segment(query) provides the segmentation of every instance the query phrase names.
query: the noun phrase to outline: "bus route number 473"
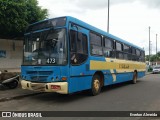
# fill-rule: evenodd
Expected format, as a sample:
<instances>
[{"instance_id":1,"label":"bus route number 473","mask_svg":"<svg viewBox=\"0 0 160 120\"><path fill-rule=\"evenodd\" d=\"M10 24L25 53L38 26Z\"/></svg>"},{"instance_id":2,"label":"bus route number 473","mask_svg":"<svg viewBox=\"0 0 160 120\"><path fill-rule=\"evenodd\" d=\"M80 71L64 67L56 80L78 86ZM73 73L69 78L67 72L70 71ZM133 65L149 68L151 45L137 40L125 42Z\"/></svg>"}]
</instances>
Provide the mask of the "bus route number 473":
<instances>
[{"instance_id":1,"label":"bus route number 473","mask_svg":"<svg viewBox=\"0 0 160 120\"><path fill-rule=\"evenodd\" d=\"M47 61L48 64L55 64L56 61L55 58L48 58Z\"/></svg>"}]
</instances>

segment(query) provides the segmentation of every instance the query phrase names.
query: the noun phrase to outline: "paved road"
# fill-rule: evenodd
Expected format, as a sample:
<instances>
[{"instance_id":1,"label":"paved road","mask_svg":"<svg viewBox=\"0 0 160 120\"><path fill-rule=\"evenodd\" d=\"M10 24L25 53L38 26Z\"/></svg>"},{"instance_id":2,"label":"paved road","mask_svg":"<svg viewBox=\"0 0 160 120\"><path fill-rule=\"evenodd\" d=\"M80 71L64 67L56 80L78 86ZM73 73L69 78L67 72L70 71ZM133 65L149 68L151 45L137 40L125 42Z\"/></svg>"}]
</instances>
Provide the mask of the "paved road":
<instances>
[{"instance_id":1,"label":"paved road","mask_svg":"<svg viewBox=\"0 0 160 120\"><path fill-rule=\"evenodd\" d=\"M38 94L38 95L27 97L22 98L3 102L0 102L0 110L3 111L17 110L18 111L72 111L160 111L160 79L160 74L152 74L138 80L137 84L124 83L122 84L112 86L108 86L104 88L103 87L101 94L97 96L90 96L85 92L78 93L70 95L61 95L53 93ZM137 119L138 120L151 120L151 118L124 118L123 119L124 120L133 120ZM100 118L96 118L91 117L86 119L98 119ZM67 118L65 120L69 120L73 119L74 120L76 118ZM122 119L120 118L113 118L116 120ZM57 118L60 119L64 119L62 118ZM80 119L82 118L78 118L76 119ZM105 118L101 118L99 119L103 119ZM155 118L152 119L156 120ZM156 119L159 120L160 118ZM50 119L52 118L47 118Z\"/></svg>"}]
</instances>

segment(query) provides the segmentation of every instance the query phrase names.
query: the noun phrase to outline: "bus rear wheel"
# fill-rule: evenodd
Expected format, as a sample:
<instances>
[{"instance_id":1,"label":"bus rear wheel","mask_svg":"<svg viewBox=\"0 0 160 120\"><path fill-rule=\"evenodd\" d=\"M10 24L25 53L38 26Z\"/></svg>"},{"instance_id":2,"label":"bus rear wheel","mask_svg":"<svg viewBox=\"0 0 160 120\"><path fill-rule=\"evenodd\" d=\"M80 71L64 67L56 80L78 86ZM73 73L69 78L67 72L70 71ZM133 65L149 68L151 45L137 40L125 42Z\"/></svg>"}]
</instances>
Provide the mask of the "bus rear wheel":
<instances>
[{"instance_id":1,"label":"bus rear wheel","mask_svg":"<svg viewBox=\"0 0 160 120\"><path fill-rule=\"evenodd\" d=\"M101 90L101 86L100 77L99 75L94 75L92 79L91 93L91 95L93 95L94 96L99 94Z\"/></svg>"},{"instance_id":2,"label":"bus rear wheel","mask_svg":"<svg viewBox=\"0 0 160 120\"><path fill-rule=\"evenodd\" d=\"M132 83L135 84L137 83L137 73L135 72L134 71Z\"/></svg>"}]
</instances>

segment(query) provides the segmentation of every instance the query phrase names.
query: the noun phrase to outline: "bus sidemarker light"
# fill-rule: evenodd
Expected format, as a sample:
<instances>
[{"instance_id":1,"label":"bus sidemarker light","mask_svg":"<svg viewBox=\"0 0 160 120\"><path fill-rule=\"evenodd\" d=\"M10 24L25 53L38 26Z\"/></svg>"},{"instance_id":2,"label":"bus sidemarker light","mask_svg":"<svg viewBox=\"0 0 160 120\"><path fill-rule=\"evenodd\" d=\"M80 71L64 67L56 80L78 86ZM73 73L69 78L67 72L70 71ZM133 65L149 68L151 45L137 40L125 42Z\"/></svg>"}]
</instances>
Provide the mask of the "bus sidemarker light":
<instances>
[{"instance_id":1,"label":"bus sidemarker light","mask_svg":"<svg viewBox=\"0 0 160 120\"><path fill-rule=\"evenodd\" d=\"M57 85L51 85L51 89L57 90L61 90L61 86Z\"/></svg>"},{"instance_id":2,"label":"bus sidemarker light","mask_svg":"<svg viewBox=\"0 0 160 120\"><path fill-rule=\"evenodd\" d=\"M68 79L65 77L60 78L64 81Z\"/></svg>"}]
</instances>

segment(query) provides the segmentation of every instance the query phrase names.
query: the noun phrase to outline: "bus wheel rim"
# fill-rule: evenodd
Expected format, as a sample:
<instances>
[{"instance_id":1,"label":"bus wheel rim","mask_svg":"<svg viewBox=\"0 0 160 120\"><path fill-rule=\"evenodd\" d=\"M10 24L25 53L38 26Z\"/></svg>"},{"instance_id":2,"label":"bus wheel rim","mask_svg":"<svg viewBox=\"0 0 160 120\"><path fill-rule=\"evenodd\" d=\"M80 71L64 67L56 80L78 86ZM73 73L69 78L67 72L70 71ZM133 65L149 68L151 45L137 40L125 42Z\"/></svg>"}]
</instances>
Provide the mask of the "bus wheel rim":
<instances>
[{"instance_id":1,"label":"bus wheel rim","mask_svg":"<svg viewBox=\"0 0 160 120\"><path fill-rule=\"evenodd\" d=\"M96 92L98 92L100 87L100 83L98 79L95 79L94 82L94 88Z\"/></svg>"}]
</instances>

